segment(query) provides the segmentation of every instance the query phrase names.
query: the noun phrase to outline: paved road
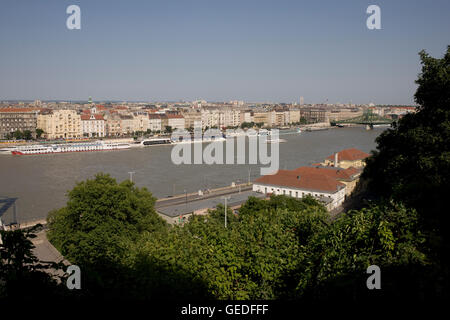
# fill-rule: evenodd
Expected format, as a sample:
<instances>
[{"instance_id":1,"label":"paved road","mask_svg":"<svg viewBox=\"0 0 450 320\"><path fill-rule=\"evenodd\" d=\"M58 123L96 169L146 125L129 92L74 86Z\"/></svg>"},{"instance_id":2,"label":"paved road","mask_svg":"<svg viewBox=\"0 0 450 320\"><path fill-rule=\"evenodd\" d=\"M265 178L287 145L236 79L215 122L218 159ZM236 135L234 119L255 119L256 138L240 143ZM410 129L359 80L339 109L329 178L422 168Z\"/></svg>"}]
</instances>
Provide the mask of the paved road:
<instances>
[{"instance_id":1,"label":"paved road","mask_svg":"<svg viewBox=\"0 0 450 320\"><path fill-rule=\"evenodd\" d=\"M43 262L57 262L55 263L63 262L65 266L69 266L70 262L66 260L52 244L48 240L46 236L46 231L45 229L36 233L36 238L32 239L32 243L33 243L35 247L33 250L33 252L38 259ZM61 270L47 269L47 272L53 275L62 276L65 270Z\"/></svg>"},{"instance_id":2,"label":"paved road","mask_svg":"<svg viewBox=\"0 0 450 320\"><path fill-rule=\"evenodd\" d=\"M222 188L218 190L213 190L209 193L205 193L201 196L198 195L198 193L191 194L187 194L187 198L185 195L179 195L175 197L171 198L165 198L157 200L155 207L156 209L165 207L179 204L183 204L187 202L199 201L219 196L238 193L240 189L241 192L252 190L252 185L248 186L249 185L241 185L239 189L239 186L234 187Z\"/></svg>"}]
</instances>

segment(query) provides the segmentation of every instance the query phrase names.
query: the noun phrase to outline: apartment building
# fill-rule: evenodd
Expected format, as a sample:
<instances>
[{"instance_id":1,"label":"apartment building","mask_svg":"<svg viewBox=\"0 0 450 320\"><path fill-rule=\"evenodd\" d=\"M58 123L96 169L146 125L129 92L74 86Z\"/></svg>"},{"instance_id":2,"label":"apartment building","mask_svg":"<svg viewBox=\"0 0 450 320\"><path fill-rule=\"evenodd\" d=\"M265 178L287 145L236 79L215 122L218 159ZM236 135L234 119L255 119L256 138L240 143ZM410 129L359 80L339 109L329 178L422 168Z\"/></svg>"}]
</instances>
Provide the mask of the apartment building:
<instances>
[{"instance_id":1,"label":"apartment building","mask_svg":"<svg viewBox=\"0 0 450 320\"><path fill-rule=\"evenodd\" d=\"M139 112L135 112L133 115L134 120L133 123L133 132L135 132L139 131L146 132L149 128L150 130L150 125L149 116L147 112L143 112L141 111Z\"/></svg>"},{"instance_id":2,"label":"apartment building","mask_svg":"<svg viewBox=\"0 0 450 320\"><path fill-rule=\"evenodd\" d=\"M195 128L199 123L201 126L202 122L202 112L199 110L194 110L196 111L191 111L183 113L183 116L185 120L185 128Z\"/></svg>"},{"instance_id":3,"label":"apartment building","mask_svg":"<svg viewBox=\"0 0 450 320\"><path fill-rule=\"evenodd\" d=\"M357 108L340 108L342 109L337 109L327 112L327 116L330 122L331 121L340 121L357 117L363 115L363 111L361 109Z\"/></svg>"},{"instance_id":4,"label":"apartment building","mask_svg":"<svg viewBox=\"0 0 450 320\"><path fill-rule=\"evenodd\" d=\"M289 110L289 123L296 123L300 122L300 110Z\"/></svg>"},{"instance_id":5,"label":"apartment building","mask_svg":"<svg viewBox=\"0 0 450 320\"><path fill-rule=\"evenodd\" d=\"M7 135L13 132L18 130L23 132L27 130L31 131L34 136L37 125L37 120L38 114L41 109L37 108L0 108L0 139L5 139Z\"/></svg>"},{"instance_id":6,"label":"apartment building","mask_svg":"<svg viewBox=\"0 0 450 320\"><path fill-rule=\"evenodd\" d=\"M149 114L149 129L153 132L161 131L162 129L162 119L161 121L162 116L160 114L152 113L153 114Z\"/></svg>"},{"instance_id":7,"label":"apartment building","mask_svg":"<svg viewBox=\"0 0 450 320\"><path fill-rule=\"evenodd\" d=\"M216 110L202 110L202 128L204 129L208 127L209 128L216 127L218 128L220 124L220 115L218 111Z\"/></svg>"},{"instance_id":8,"label":"apartment building","mask_svg":"<svg viewBox=\"0 0 450 320\"><path fill-rule=\"evenodd\" d=\"M88 137L105 137L106 135L106 122L102 115L98 114L82 114L80 115L82 131L83 136Z\"/></svg>"},{"instance_id":9,"label":"apartment building","mask_svg":"<svg viewBox=\"0 0 450 320\"><path fill-rule=\"evenodd\" d=\"M37 128L42 129L44 132L43 136L48 139L67 138L79 138L83 136L83 134L80 115L74 110L60 109L62 110L54 110L42 113L38 115L37 120Z\"/></svg>"},{"instance_id":10,"label":"apartment building","mask_svg":"<svg viewBox=\"0 0 450 320\"><path fill-rule=\"evenodd\" d=\"M124 135L129 135L133 133L135 128L135 123L134 118L132 115L126 114L119 114L119 116L121 124L121 134Z\"/></svg>"},{"instance_id":11,"label":"apartment building","mask_svg":"<svg viewBox=\"0 0 450 320\"><path fill-rule=\"evenodd\" d=\"M161 122L162 130L164 131L168 126L172 128L172 130L180 129L181 130L185 129L185 120L183 116L178 114L166 114L161 116Z\"/></svg>"},{"instance_id":12,"label":"apartment building","mask_svg":"<svg viewBox=\"0 0 450 320\"><path fill-rule=\"evenodd\" d=\"M329 121L328 120L327 114L325 109L315 108L304 108L300 109L300 117L305 119L308 123L316 123Z\"/></svg>"},{"instance_id":13,"label":"apartment building","mask_svg":"<svg viewBox=\"0 0 450 320\"><path fill-rule=\"evenodd\" d=\"M240 122L241 124L245 122L249 123L253 122L253 113L250 111L243 111L241 112L240 113Z\"/></svg>"},{"instance_id":14,"label":"apartment building","mask_svg":"<svg viewBox=\"0 0 450 320\"><path fill-rule=\"evenodd\" d=\"M273 117L272 118L272 114L268 112L254 112L253 115L253 119L254 123L263 123L265 127L266 126L271 126Z\"/></svg>"},{"instance_id":15,"label":"apartment building","mask_svg":"<svg viewBox=\"0 0 450 320\"><path fill-rule=\"evenodd\" d=\"M105 114L105 118L106 122L105 124L106 128L106 135L112 137L119 136L122 134L121 123L121 119L119 114L114 112L110 113Z\"/></svg>"}]
</instances>

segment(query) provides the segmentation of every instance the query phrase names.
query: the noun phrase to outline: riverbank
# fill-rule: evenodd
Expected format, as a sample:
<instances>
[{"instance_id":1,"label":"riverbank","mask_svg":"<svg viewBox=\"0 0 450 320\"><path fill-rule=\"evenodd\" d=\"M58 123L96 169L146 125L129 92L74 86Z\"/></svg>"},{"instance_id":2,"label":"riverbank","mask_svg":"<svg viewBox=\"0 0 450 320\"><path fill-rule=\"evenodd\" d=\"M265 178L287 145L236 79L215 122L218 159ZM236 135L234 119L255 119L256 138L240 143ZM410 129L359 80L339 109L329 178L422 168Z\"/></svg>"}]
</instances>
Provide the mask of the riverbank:
<instances>
[{"instance_id":1,"label":"riverbank","mask_svg":"<svg viewBox=\"0 0 450 320\"><path fill-rule=\"evenodd\" d=\"M92 178L99 172L107 173L120 182L130 178L129 172L134 172L133 181L139 187L146 187L156 198L165 198L179 194L194 194L201 190L213 189L230 186L232 182L242 184L260 177L260 168L267 165L255 164L248 164L248 153L246 157L247 161L243 164L226 165L186 164L177 165L171 162L172 145L162 145L158 148L133 148L111 152L87 152L56 154L22 157L0 156L0 165L6 169L1 171L0 186L0 196L17 199L17 221L21 223L45 218L51 210L65 206L67 201L66 192L74 187L77 182ZM310 165L319 161L342 149L356 148L368 153L375 148L375 139L384 129L378 128L368 131L361 127L352 127L333 130L314 131L303 134L289 134L282 137L288 141L279 145L279 168L291 170L301 166ZM2 220L6 223L12 221L13 213L11 208L3 213Z\"/></svg>"}]
</instances>

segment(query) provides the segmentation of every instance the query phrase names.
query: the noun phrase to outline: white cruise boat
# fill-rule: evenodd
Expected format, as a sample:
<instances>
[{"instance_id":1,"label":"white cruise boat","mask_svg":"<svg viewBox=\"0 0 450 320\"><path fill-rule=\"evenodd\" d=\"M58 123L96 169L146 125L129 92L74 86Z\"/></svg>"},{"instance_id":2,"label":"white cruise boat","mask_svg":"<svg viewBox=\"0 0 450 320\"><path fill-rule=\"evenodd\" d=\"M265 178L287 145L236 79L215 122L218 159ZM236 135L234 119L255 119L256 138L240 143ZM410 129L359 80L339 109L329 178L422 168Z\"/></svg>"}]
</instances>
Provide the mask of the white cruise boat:
<instances>
[{"instance_id":1,"label":"white cruise boat","mask_svg":"<svg viewBox=\"0 0 450 320\"><path fill-rule=\"evenodd\" d=\"M199 143L216 142L221 141L225 141L226 139L222 136L215 136L211 137L203 137L199 139L200 138L193 137L190 139L182 140L171 139L172 144L182 144Z\"/></svg>"},{"instance_id":2,"label":"white cruise boat","mask_svg":"<svg viewBox=\"0 0 450 320\"><path fill-rule=\"evenodd\" d=\"M0 154L9 154L9 155L13 153L11 152L17 148L15 147L4 147L6 148L1 148L0 150Z\"/></svg>"},{"instance_id":3,"label":"white cruise boat","mask_svg":"<svg viewBox=\"0 0 450 320\"><path fill-rule=\"evenodd\" d=\"M15 147L14 150L11 150L11 154L16 155L30 155L45 154L60 153L77 152L100 151L126 149L130 148L130 144L126 143L106 142L100 141L95 142L75 143L60 144L42 145L31 145Z\"/></svg>"}]
</instances>

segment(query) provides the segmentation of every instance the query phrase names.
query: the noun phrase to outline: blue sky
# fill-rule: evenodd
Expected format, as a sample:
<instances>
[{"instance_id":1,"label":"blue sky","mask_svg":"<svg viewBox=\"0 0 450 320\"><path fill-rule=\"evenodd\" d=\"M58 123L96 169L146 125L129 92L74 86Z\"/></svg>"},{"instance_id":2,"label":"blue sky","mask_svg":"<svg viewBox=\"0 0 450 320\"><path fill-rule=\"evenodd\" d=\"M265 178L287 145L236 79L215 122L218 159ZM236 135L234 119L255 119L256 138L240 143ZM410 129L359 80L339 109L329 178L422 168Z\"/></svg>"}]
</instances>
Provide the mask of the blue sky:
<instances>
[{"instance_id":1,"label":"blue sky","mask_svg":"<svg viewBox=\"0 0 450 320\"><path fill-rule=\"evenodd\" d=\"M0 5L0 100L13 99L41 99L86 100L90 95L95 100L185 100L204 99L214 101L226 101L230 100L292 102L303 96L306 103L337 102L392 104L412 104L416 86L414 82L420 70L418 51L425 48L432 56L441 57L450 41L450 1L339 1L229 0L225 1L167 0L163 1L43 0L1 0ZM67 30L66 25L66 7L75 3L81 7L81 30ZM366 9L371 3L381 7L381 30L368 30L366 26Z\"/></svg>"}]
</instances>

